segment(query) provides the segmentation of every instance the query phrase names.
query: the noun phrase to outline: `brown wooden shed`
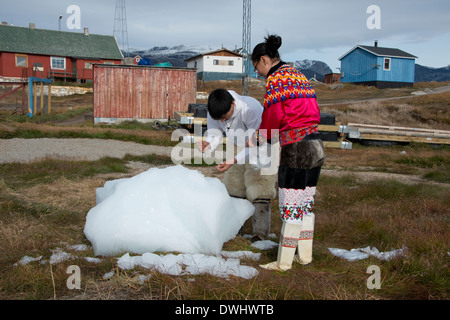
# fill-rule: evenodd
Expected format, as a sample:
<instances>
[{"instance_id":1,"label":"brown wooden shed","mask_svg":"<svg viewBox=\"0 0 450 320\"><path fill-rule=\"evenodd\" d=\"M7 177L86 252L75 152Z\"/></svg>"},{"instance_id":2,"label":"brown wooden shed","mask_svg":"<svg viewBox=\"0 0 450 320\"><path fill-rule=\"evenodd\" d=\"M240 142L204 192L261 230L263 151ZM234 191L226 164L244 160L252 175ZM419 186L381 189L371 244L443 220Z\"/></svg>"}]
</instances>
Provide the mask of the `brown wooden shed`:
<instances>
[{"instance_id":1,"label":"brown wooden shed","mask_svg":"<svg viewBox=\"0 0 450 320\"><path fill-rule=\"evenodd\" d=\"M324 77L324 83L327 84L331 84L340 83L341 76L340 73L329 73L331 74L326 74Z\"/></svg>"},{"instance_id":2,"label":"brown wooden shed","mask_svg":"<svg viewBox=\"0 0 450 320\"><path fill-rule=\"evenodd\" d=\"M155 119L171 119L176 111L186 111L190 103L195 103L197 86L195 69L139 66L94 65L94 123L114 123L133 120L145 122Z\"/></svg>"}]
</instances>

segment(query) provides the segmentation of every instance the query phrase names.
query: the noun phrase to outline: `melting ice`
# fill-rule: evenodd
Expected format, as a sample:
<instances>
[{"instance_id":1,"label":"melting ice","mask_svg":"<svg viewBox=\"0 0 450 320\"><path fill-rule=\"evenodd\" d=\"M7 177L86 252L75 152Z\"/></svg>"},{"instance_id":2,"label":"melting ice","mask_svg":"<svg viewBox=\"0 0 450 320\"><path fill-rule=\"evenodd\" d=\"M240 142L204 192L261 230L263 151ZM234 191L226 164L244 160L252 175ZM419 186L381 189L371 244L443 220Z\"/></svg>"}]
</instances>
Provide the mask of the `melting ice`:
<instances>
[{"instance_id":1,"label":"melting ice","mask_svg":"<svg viewBox=\"0 0 450 320\"><path fill-rule=\"evenodd\" d=\"M219 179L206 177L196 170L191 170L179 165L163 169L153 168L129 179L120 179L106 182L104 186L96 191L97 205L90 210L87 216L84 232L88 240L92 243L95 255L112 256L126 252L141 254L152 252L175 252L197 254L219 254L224 243L235 237L246 220L253 214L254 206L248 201L230 197L225 187Z\"/></svg>"}]
</instances>

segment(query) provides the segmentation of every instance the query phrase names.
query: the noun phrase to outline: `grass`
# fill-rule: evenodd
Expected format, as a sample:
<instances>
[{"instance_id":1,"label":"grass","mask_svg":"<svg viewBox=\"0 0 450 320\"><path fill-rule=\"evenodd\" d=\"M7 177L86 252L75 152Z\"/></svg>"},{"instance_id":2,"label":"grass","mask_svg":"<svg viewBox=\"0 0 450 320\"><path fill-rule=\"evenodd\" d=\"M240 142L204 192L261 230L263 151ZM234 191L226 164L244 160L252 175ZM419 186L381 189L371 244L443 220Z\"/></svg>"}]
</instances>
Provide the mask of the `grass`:
<instances>
[{"instance_id":1,"label":"grass","mask_svg":"<svg viewBox=\"0 0 450 320\"><path fill-rule=\"evenodd\" d=\"M143 167L172 165L171 159L155 156L126 156L122 159L105 158L97 161L85 161L48 159L27 164L16 163L0 164L0 299L57 299L70 300L75 299L234 300L367 300L392 299L447 300L449 296L449 219L450 195L448 191L450 148L418 144L387 147L369 147L353 144L352 150L326 149L327 160L319 182L315 208L316 220L313 263L304 267L294 263L292 271L274 272L261 269L259 265L276 260L277 249L262 251L260 261L245 260L241 263L258 268L259 275L249 280L238 278L223 279L210 276L170 276L146 269L118 270L116 257L103 258L99 264L88 263L83 257L93 257L92 249L85 252L73 252L66 246L83 243L90 245L83 233L86 214L95 204L95 190L109 180L132 176L138 173L127 164L135 162L144 163ZM153 131L149 125L130 123L114 126L94 126L88 122L77 125L61 126L57 123L82 114L86 111L86 98L60 98L55 104L55 118L25 119L0 110L0 138L72 138L76 137L125 140L148 144L171 145L170 132ZM448 97L444 94L431 97L417 97L407 101L409 112L400 112L403 103L392 101L378 105L370 112L371 105L361 109L350 105L329 106L330 111L344 117L363 114L362 119L378 121L378 110L397 116L396 123L402 123L408 114L417 113L414 125L431 125L435 123L448 129ZM327 248L360 248L372 245L381 251L407 247L406 255L390 261L382 261L375 258L350 262L331 255ZM48 260L57 247L78 257L56 264L34 262L21 266L13 265L26 255ZM81 268L82 286L81 290L69 290L66 285L69 265L77 265ZM381 268L381 290L369 290L366 285L369 275L365 272L371 264ZM224 244L224 250L248 250L260 252L241 236ZM272 204L272 230L278 238L281 226L276 199ZM358 89L361 96L371 95L379 89L344 87L342 98ZM220 179L224 176L215 172L213 166L203 165L189 167ZM244 232L251 232L251 221L244 224ZM142 274L151 276L141 284L138 278ZM111 279L103 279L103 274L114 271ZM384 95L394 94L386 91Z\"/></svg>"},{"instance_id":2,"label":"grass","mask_svg":"<svg viewBox=\"0 0 450 320\"><path fill-rule=\"evenodd\" d=\"M449 294L448 271L448 209L450 202L447 186L424 184L406 185L393 180L379 179L367 181L356 178L350 170L340 178L321 174L315 210L316 220L314 262L307 266L295 265L289 272L275 272L259 269L258 265L276 260L277 249L262 252L260 261L243 261L244 264L258 268L260 274L252 280L233 278L228 280L207 276L186 276L174 277L143 269L125 271L117 269L115 258L104 258L100 264L93 264L80 259L84 256L93 256L93 252L75 253L79 258L54 265L33 263L23 266L13 267L24 255L48 259L55 248L70 244L88 243L82 233L85 215L95 204L95 190L107 180L132 174L124 164L128 161L144 162L150 165L168 165L170 160L153 156L137 157L128 156L123 159L105 159L95 162L58 161L50 160L38 162L28 166L21 164L5 164L0 166L0 233L3 240L0 249L4 253L0 259L0 285L2 299L143 299L240 299L289 300L308 299L447 299ZM386 262L371 258L361 261L349 262L331 255L328 251L329 247L350 249L369 246L385 251L406 246L407 256ZM67 267L74 264L81 267L83 290L68 290L65 284ZM381 290L369 290L366 286L368 265L380 266L383 281ZM248 241L239 237L225 244L224 250L253 250ZM277 200L272 203L272 231L278 235L281 225L277 210ZM356 159L366 150L345 150ZM391 148L384 147L377 149L383 154L395 154ZM103 274L115 269L114 278L103 280ZM139 274L150 274L150 278L141 284L138 280ZM387 162L393 166L397 165L393 155ZM248 233L252 225L248 221L243 228ZM418 161L413 161L407 165L415 167Z\"/></svg>"},{"instance_id":3,"label":"grass","mask_svg":"<svg viewBox=\"0 0 450 320\"><path fill-rule=\"evenodd\" d=\"M71 108L58 108L55 113L55 110L49 114L40 114L31 118L20 114L5 114L3 118L2 117L2 122L7 121L22 123L35 123L39 124L46 123L55 123L64 121L75 117L84 115L92 110L92 108L88 106L81 106L75 109Z\"/></svg>"},{"instance_id":4,"label":"grass","mask_svg":"<svg viewBox=\"0 0 450 320\"><path fill-rule=\"evenodd\" d=\"M378 147L370 147L353 144L353 148L352 152L336 149L327 150L327 164L330 169L335 169L339 170L344 169L348 171L361 172L381 172L385 173L417 176L426 180L444 183L450 183L449 176L450 171L449 146L444 146L436 147L424 144L412 144L402 146ZM354 154L358 154L357 158Z\"/></svg>"},{"instance_id":5,"label":"grass","mask_svg":"<svg viewBox=\"0 0 450 320\"><path fill-rule=\"evenodd\" d=\"M398 100L380 101L373 100L365 102L351 103L347 103L336 105L327 105L321 107L321 111L334 114L337 120L344 124L351 123L357 123L383 125L429 129L448 130L450 122L450 110L449 106L450 96L450 91L441 94L431 95L423 97L411 98Z\"/></svg>"},{"instance_id":6,"label":"grass","mask_svg":"<svg viewBox=\"0 0 450 320\"><path fill-rule=\"evenodd\" d=\"M148 145L171 146L175 146L178 142L171 141L171 132L166 132L144 129L133 127L133 129L98 127L77 127L73 126L65 127L60 127L53 125L28 124L16 123L4 125L2 126L0 121L0 139L24 138L25 139L52 138L78 138L101 139L108 139L133 142Z\"/></svg>"},{"instance_id":7,"label":"grass","mask_svg":"<svg viewBox=\"0 0 450 320\"><path fill-rule=\"evenodd\" d=\"M32 164L0 164L0 173L4 181L12 182L11 187L30 186L41 184L50 183L60 178L64 178L70 180L81 179L92 176L105 173L122 173L127 172L125 160L106 157L96 161L71 161L50 159Z\"/></svg>"}]
</instances>

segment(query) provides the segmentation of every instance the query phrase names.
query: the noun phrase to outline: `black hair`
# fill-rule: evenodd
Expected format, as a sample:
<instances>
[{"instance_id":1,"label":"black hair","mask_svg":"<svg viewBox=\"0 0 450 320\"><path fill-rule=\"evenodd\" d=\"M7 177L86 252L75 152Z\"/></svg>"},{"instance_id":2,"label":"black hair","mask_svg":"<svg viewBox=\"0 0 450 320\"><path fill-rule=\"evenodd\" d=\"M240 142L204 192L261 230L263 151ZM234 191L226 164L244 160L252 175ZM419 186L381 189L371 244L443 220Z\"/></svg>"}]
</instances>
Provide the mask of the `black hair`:
<instances>
[{"instance_id":1,"label":"black hair","mask_svg":"<svg viewBox=\"0 0 450 320\"><path fill-rule=\"evenodd\" d=\"M234 99L232 96L227 90L223 89L216 89L209 95L207 107L210 115L214 120L219 120L230 111L233 101L234 103Z\"/></svg>"},{"instance_id":2,"label":"black hair","mask_svg":"<svg viewBox=\"0 0 450 320\"><path fill-rule=\"evenodd\" d=\"M276 35L270 35L265 38L265 42L261 43L256 46L255 47L251 56L253 62L257 62L259 61L261 57L266 55L272 59L280 59L280 55L278 51L282 44L282 38Z\"/></svg>"}]
</instances>

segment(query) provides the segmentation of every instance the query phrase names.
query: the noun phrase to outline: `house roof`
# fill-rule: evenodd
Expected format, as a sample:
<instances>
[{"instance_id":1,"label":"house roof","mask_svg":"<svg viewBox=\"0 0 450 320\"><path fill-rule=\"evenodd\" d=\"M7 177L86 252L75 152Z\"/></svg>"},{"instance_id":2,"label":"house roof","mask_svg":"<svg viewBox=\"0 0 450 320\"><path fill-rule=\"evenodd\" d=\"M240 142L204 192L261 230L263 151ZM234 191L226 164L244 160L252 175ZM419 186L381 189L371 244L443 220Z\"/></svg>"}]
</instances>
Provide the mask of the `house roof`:
<instances>
[{"instance_id":1,"label":"house roof","mask_svg":"<svg viewBox=\"0 0 450 320\"><path fill-rule=\"evenodd\" d=\"M80 33L39 29L34 29L23 27L0 25L0 52L6 52L43 55L69 57L91 59L101 59L122 60L123 56L114 37L110 36Z\"/></svg>"},{"instance_id":2,"label":"house roof","mask_svg":"<svg viewBox=\"0 0 450 320\"><path fill-rule=\"evenodd\" d=\"M195 56L185 60L186 61L196 60L197 59L204 56L208 56L212 55L219 56L231 56L242 57L242 55L236 52L226 49L222 48L222 49L217 50L201 54Z\"/></svg>"},{"instance_id":3,"label":"house roof","mask_svg":"<svg viewBox=\"0 0 450 320\"><path fill-rule=\"evenodd\" d=\"M338 59L339 60L341 60L350 53L356 49L359 48L377 56L391 57L406 58L410 59L414 59L419 58L399 49L393 48L389 48L374 46L369 46L357 45Z\"/></svg>"}]
</instances>

